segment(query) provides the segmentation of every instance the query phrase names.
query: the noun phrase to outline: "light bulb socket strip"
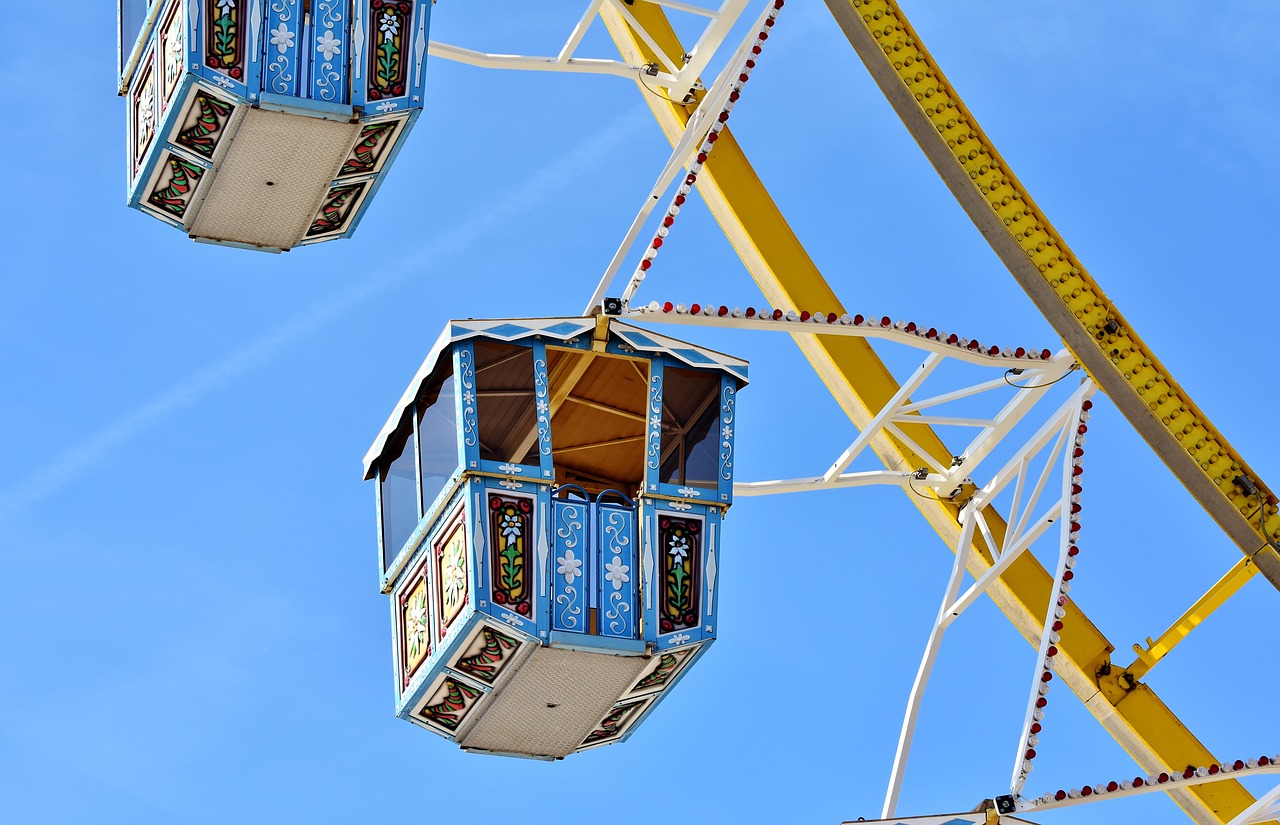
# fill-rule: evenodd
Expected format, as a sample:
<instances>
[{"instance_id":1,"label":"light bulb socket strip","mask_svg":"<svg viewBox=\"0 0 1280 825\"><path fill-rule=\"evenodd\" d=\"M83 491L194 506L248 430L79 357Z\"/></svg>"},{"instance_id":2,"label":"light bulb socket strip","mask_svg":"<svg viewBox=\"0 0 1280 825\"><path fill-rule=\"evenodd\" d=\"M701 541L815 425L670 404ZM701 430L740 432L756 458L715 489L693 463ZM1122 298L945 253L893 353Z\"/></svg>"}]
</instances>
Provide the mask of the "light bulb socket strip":
<instances>
[{"instance_id":1,"label":"light bulb socket strip","mask_svg":"<svg viewBox=\"0 0 1280 825\"><path fill-rule=\"evenodd\" d=\"M628 295L633 294L645 278L688 196L696 184L702 169L713 151L720 133L726 125L746 83L747 83L773 27L780 10L785 5L785 0L773 0L773 6L763 20L763 24L743 63L726 101L707 132L697 154L687 168L688 172L678 187L659 225L646 248L641 261L634 272L627 290Z\"/></svg>"},{"instance_id":2,"label":"light bulb socket strip","mask_svg":"<svg viewBox=\"0 0 1280 825\"><path fill-rule=\"evenodd\" d=\"M787 310L777 308L731 307L725 305L652 301L646 304L627 308L621 316L631 320L643 320L716 326L720 325L750 329L773 328L800 333L838 334L899 340L910 345L959 357L967 361L1016 369L1042 369L1047 363L1074 364L1070 353L1055 354L1047 348L1005 347L983 344L979 341L907 321L894 321L887 316L858 315Z\"/></svg>"},{"instance_id":3,"label":"light bulb socket strip","mask_svg":"<svg viewBox=\"0 0 1280 825\"><path fill-rule=\"evenodd\" d=\"M1196 767L1188 767L1180 771L1173 770L1134 777L1130 780L1104 782L1072 789L1060 789L1032 798L1019 798L1014 802L1017 812L1044 810L1080 804L1102 798L1129 796L1249 776L1280 773L1280 754Z\"/></svg>"},{"instance_id":4,"label":"light bulb socket strip","mask_svg":"<svg viewBox=\"0 0 1280 825\"><path fill-rule=\"evenodd\" d=\"M1020 747L1020 755L1012 789L1015 794L1019 793L1032 769L1047 707L1050 685L1054 678L1055 660L1059 652L1058 646L1070 599L1068 594L1075 576L1074 570L1080 551L1078 540L1082 522L1080 515L1082 509L1084 444L1093 402L1087 398L1081 402L1074 433L1064 448L1069 452L1070 469L1069 492L1062 516L1067 518L1067 544L1055 574L1051 607L1043 632L1047 638L1042 640L1033 691L1032 707L1027 715Z\"/></svg>"}]
</instances>

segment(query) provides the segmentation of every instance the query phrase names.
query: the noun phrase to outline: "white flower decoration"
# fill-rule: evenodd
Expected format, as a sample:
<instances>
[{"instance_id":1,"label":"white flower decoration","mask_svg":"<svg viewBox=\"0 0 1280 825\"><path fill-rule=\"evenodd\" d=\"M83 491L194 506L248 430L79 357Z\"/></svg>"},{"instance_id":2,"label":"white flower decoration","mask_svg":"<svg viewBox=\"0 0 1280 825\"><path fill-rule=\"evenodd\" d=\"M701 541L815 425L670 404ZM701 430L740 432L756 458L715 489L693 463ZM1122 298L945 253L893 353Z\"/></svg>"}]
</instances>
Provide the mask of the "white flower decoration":
<instances>
[{"instance_id":1,"label":"white flower decoration","mask_svg":"<svg viewBox=\"0 0 1280 825\"><path fill-rule=\"evenodd\" d=\"M384 42L390 42L399 32L399 23L395 16L388 12L384 12L380 27L380 31L384 32Z\"/></svg>"},{"instance_id":2,"label":"white flower decoration","mask_svg":"<svg viewBox=\"0 0 1280 825\"><path fill-rule=\"evenodd\" d=\"M465 575L461 567L451 561L444 569L444 585L446 593L452 600L456 600L460 594L462 588L465 581Z\"/></svg>"},{"instance_id":3,"label":"white flower decoration","mask_svg":"<svg viewBox=\"0 0 1280 825\"><path fill-rule=\"evenodd\" d=\"M271 31L270 43L277 47L279 53L283 54L290 48L294 47L294 33L289 30L286 23L280 22L276 28Z\"/></svg>"},{"instance_id":4,"label":"white flower decoration","mask_svg":"<svg viewBox=\"0 0 1280 825\"><path fill-rule=\"evenodd\" d=\"M687 539L683 537L672 536L670 540L668 553L672 557L679 563L682 563L688 554L689 544Z\"/></svg>"},{"instance_id":5,"label":"white flower decoration","mask_svg":"<svg viewBox=\"0 0 1280 825\"><path fill-rule=\"evenodd\" d=\"M522 531L519 517L511 515L503 515L500 522L501 535L507 539L509 545L522 535Z\"/></svg>"},{"instance_id":6,"label":"white flower decoration","mask_svg":"<svg viewBox=\"0 0 1280 825\"><path fill-rule=\"evenodd\" d=\"M322 53L327 61L332 61L335 55L341 52L341 41L333 36L332 30L326 30L317 42L317 50Z\"/></svg>"},{"instance_id":7,"label":"white flower decoration","mask_svg":"<svg viewBox=\"0 0 1280 825\"><path fill-rule=\"evenodd\" d=\"M681 633L671 637L671 642L674 644L682 644L690 640L692 638L687 634Z\"/></svg>"},{"instance_id":8,"label":"white flower decoration","mask_svg":"<svg viewBox=\"0 0 1280 825\"><path fill-rule=\"evenodd\" d=\"M563 575L565 579L566 584L572 584L575 578L580 577L582 574L580 569L582 565L582 560L576 558L573 550L568 549L563 556L558 558L559 565L557 569L558 574Z\"/></svg>"},{"instance_id":9,"label":"white flower decoration","mask_svg":"<svg viewBox=\"0 0 1280 825\"><path fill-rule=\"evenodd\" d=\"M629 582L629 578L630 566L622 564L622 560L619 555L615 555L611 562L606 563L606 573L605 577L613 586L616 591L620 591L625 583Z\"/></svg>"},{"instance_id":10,"label":"white flower decoration","mask_svg":"<svg viewBox=\"0 0 1280 825\"><path fill-rule=\"evenodd\" d=\"M235 0L218 0L217 4L217 8L224 13L225 13L235 8Z\"/></svg>"},{"instance_id":11,"label":"white flower decoration","mask_svg":"<svg viewBox=\"0 0 1280 825\"><path fill-rule=\"evenodd\" d=\"M722 437L727 440L732 436L733 432L732 428L728 425L724 425L722 428Z\"/></svg>"}]
</instances>

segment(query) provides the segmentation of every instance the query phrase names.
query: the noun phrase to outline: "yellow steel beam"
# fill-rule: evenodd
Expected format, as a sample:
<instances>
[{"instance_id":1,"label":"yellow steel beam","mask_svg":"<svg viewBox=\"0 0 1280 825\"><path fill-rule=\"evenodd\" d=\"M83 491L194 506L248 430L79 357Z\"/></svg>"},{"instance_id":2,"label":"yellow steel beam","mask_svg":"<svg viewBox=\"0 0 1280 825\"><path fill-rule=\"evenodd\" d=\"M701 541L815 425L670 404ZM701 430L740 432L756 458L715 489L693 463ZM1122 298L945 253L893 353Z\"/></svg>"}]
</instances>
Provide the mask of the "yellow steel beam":
<instances>
[{"instance_id":1,"label":"yellow steel beam","mask_svg":"<svg viewBox=\"0 0 1280 825\"><path fill-rule=\"evenodd\" d=\"M1246 583L1257 572L1257 568L1248 557L1241 559L1170 627L1154 641L1148 636L1146 649L1137 644L1132 646L1138 658L1126 669L1133 678L1141 679L1183 639L1213 612L1220 607Z\"/></svg>"},{"instance_id":2,"label":"yellow steel beam","mask_svg":"<svg viewBox=\"0 0 1280 825\"><path fill-rule=\"evenodd\" d=\"M698 190L768 301L775 306L844 313L841 304L781 214L729 130L725 128L699 178ZM1074 604L1068 604L1058 673L1107 729L1148 772L1210 764L1214 758L1147 686L1126 681L1109 665L1113 646ZM797 344L853 423L862 430L900 387L865 340L845 337L797 336ZM1052 577L1034 557L1024 553L988 593L1028 641L1038 645L1045 607L1051 594ZM1226 820L1252 802L1252 798L1237 781L1178 789L1170 793L1195 821L1209 825ZM908 496L948 545L957 550L960 534L955 502ZM625 59L637 65L657 59L649 47L609 5L601 15ZM637 21L669 56L685 52L658 5L640 2L630 8ZM641 92L669 140L677 141L694 109ZM923 460L889 434L879 434L870 445L890 469L913 470L923 465ZM952 454L933 431L923 424L913 433L918 446L947 465ZM977 535L965 564L976 577L991 566L993 556ZM1002 541L1007 526L995 517L990 524L995 541Z\"/></svg>"},{"instance_id":3,"label":"yellow steel beam","mask_svg":"<svg viewBox=\"0 0 1280 825\"><path fill-rule=\"evenodd\" d=\"M1002 261L1083 366L1190 493L1269 580L1280 589L1280 558L1275 541L1280 538L1280 516L1276 499L1179 386L1095 282L1030 197L955 92L895 2L888 0L826 0L827 6L892 106L944 181Z\"/></svg>"}]
</instances>

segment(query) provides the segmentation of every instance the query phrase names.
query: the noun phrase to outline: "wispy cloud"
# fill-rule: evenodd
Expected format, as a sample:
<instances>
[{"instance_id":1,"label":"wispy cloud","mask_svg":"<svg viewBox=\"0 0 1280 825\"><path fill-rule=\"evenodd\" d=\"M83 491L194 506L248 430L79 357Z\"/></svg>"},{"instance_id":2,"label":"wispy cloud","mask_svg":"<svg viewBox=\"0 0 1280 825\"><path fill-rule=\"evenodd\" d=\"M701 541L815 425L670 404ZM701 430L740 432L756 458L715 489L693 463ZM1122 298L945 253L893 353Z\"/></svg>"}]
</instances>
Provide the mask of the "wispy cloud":
<instances>
[{"instance_id":1,"label":"wispy cloud","mask_svg":"<svg viewBox=\"0 0 1280 825\"><path fill-rule=\"evenodd\" d=\"M254 339L222 359L197 370L158 395L80 441L0 493L0 521L8 519L67 485L140 433L227 386L364 301L407 282L427 264L464 252L504 221L523 213L563 187L580 185L582 171L598 165L642 122L643 114L637 108L617 118L535 172L518 187L489 202L486 209L461 222L442 227L419 254L398 262L386 275L329 294L283 324Z\"/></svg>"}]
</instances>

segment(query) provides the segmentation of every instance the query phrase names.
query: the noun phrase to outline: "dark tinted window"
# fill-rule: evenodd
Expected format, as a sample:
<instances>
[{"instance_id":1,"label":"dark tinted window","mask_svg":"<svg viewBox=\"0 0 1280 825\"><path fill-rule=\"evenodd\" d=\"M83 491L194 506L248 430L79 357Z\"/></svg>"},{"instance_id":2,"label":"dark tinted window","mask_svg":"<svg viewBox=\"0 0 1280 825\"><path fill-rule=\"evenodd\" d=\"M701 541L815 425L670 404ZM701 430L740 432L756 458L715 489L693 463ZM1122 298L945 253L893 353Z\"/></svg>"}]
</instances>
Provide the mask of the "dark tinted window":
<instances>
[{"instance_id":1,"label":"dark tinted window","mask_svg":"<svg viewBox=\"0 0 1280 825\"><path fill-rule=\"evenodd\" d=\"M720 374L666 366L663 373L662 461L659 480L666 483L715 488L717 484L719 452L719 412Z\"/></svg>"},{"instance_id":2,"label":"dark tinted window","mask_svg":"<svg viewBox=\"0 0 1280 825\"><path fill-rule=\"evenodd\" d=\"M423 505L423 513L429 508L459 465L459 454L456 421L455 392L452 372L447 372L431 380L426 392L418 399L419 423L418 427Z\"/></svg>"},{"instance_id":3,"label":"dark tinted window","mask_svg":"<svg viewBox=\"0 0 1280 825\"><path fill-rule=\"evenodd\" d=\"M152 4L151 0L120 0L119 12L120 16L120 37L121 71L131 52L147 16L148 10Z\"/></svg>"},{"instance_id":4,"label":"dark tinted window","mask_svg":"<svg viewBox=\"0 0 1280 825\"><path fill-rule=\"evenodd\" d=\"M382 522L384 549L384 568L395 558L416 528L419 520L418 498L414 438L411 428L406 428L407 436L402 434L399 448L392 447L385 452L381 462L381 482Z\"/></svg>"},{"instance_id":5,"label":"dark tinted window","mask_svg":"<svg viewBox=\"0 0 1280 825\"><path fill-rule=\"evenodd\" d=\"M534 393L534 368L532 348L477 341L475 345L475 360L477 395L477 409L481 459L533 465L539 464Z\"/></svg>"}]
</instances>

